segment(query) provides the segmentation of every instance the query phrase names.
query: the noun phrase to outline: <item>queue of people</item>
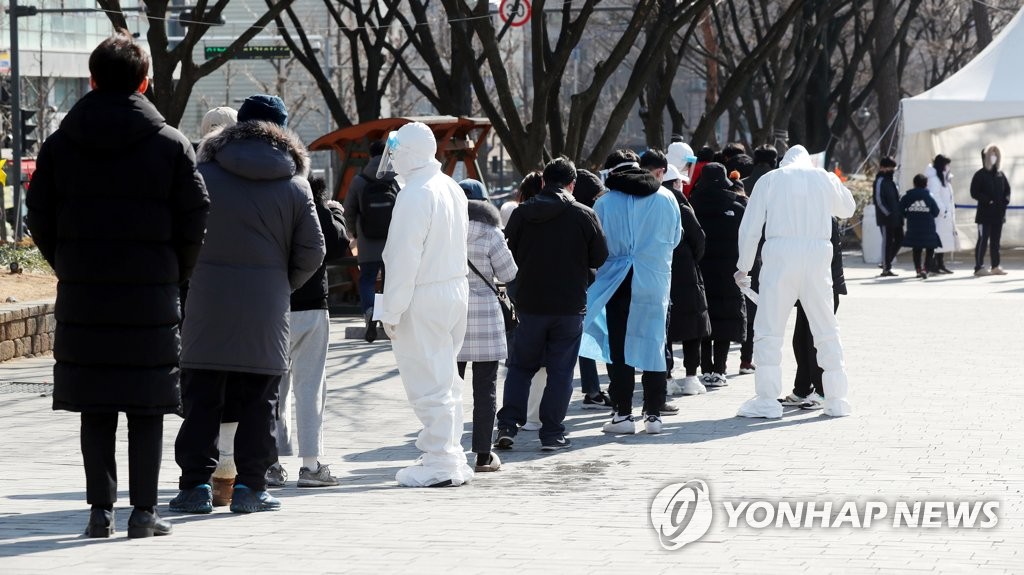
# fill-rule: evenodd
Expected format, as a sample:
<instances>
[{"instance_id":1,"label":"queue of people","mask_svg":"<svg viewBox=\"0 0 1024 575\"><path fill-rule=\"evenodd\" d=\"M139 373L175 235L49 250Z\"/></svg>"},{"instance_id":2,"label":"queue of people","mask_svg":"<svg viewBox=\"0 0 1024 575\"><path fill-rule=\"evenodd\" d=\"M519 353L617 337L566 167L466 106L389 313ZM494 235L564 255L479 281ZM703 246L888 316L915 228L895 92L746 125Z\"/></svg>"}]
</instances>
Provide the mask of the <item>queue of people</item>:
<instances>
[{"instance_id":1,"label":"queue of people","mask_svg":"<svg viewBox=\"0 0 1024 575\"><path fill-rule=\"evenodd\" d=\"M913 177L913 187L901 195L893 179L898 163L891 157L882 157L874 183L873 200L877 222L882 234L882 271L879 277L896 277L891 267L901 247L911 248L916 277L925 280L932 274L952 274L945 260L945 254L961 250L960 234L956 224L956 206L952 182L955 177L950 169L951 159L940 152L924 170ZM977 203L975 219L977 234L974 253L974 276L1003 275L1007 273L1001 266L1001 237L1012 190L1005 174L1000 170L1001 152L995 144L985 147L981 152L982 167L973 176L970 185L970 195ZM985 266L986 253L989 257L989 267Z\"/></svg>"},{"instance_id":2,"label":"queue of people","mask_svg":"<svg viewBox=\"0 0 1024 575\"><path fill-rule=\"evenodd\" d=\"M27 199L29 224L40 250L59 276L53 408L79 412L91 538L112 536L117 488L113 444L120 411L128 418L131 514L128 537L168 535L172 527L156 510L164 414L178 412L184 419L174 443L180 490L168 505L176 513L210 513L218 505L243 514L281 509L268 488L284 485L289 477L280 456L300 456L297 487L327 487L339 484L322 459L328 333L326 264L358 244L366 341L386 332L410 407L422 426L415 443L423 456L396 474L397 484L412 487L456 487L502 467L496 450L514 449L520 432L535 426L544 452L571 448L564 424L578 364L583 378L583 407L610 411L601 431L611 434L662 433L663 418L678 412L669 395L697 395L728 384L726 359L732 342L744 344L739 373L754 373L756 396L739 407L739 417L779 418L785 404L843 417L851 413L836 310L845 288L837 220L853 215L853 197L834 175L813 166L803 146L792 147L776 167L777 150L762 145L751 158L740 144L694 151L680 140L662 151L614 150L597 176L560 157L525 177L518 200L499 211L487 201L480 181L456 181L442 172L434 133L424 123L410 122L371 147L371 158L341 205L331 200L325 181L310 177L309 153L288 125L288 109L276 95L251 95L236 112L225 106L209 111L197 151L145 98L149 58L128 33L119 31L98 46L89 61L93 91L79 101L41 149ZM941 254L957 248L948 158L941 155L901 198L891 180L895 162L884 158L874 194L883 227L904 238L886 241L886 276L898 244L912 247L919 276L946 269ZM978 276L986 247L998 274L1000 226L1010 192L993 145L970 189L979 202ZM798 365L793 392L782 399L781 351L787 318L795 304L798 318L793 343ZM463 382L472 371L472 468L463 452ZM109 174L102 182L58 177L87 167ZM633 399L637 370L644 390L640 418L634 416ZM673 344L682 345L684 377L675 381ZM87 263L116 253L120 265L96 269ZM606 392L600 389L596 362L605 363L610 382ZM507 366L499 407L496 384L503 359ZM86 226L99 217L118 225Z\"/></svg>"}]
</instances>

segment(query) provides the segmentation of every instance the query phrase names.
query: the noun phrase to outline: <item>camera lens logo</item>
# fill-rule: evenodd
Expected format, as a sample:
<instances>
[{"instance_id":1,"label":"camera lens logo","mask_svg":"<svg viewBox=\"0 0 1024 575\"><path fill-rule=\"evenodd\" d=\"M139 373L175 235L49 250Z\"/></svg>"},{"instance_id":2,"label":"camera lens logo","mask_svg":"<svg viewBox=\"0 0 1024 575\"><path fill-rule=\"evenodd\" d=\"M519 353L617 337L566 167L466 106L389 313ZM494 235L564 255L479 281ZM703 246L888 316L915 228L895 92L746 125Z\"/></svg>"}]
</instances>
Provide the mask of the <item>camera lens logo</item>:
<instances>
[{"instance_id":1,"label":"camera lens logo","mask_svg":"<svg viewBox=\"0 0 1024 575\"><path fill-rule=\"evenodd\" d=\"M667 550L676 550L703 537L710 528L713 514L708 485L704 481L697 479L681 483L671 484L662 489L655 497L652 503L650 513L652 525L658 533L660 545Z\"/></svg>"}]
</instances>

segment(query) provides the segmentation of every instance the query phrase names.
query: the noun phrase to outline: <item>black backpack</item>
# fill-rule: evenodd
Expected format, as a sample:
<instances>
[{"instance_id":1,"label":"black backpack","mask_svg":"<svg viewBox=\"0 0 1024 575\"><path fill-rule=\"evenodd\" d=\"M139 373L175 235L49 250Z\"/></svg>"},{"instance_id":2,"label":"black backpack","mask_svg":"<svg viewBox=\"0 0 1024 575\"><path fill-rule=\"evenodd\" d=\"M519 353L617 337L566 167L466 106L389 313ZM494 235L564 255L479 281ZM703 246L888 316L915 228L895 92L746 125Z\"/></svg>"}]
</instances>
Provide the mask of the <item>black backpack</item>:
<instances>
[{"instance_id":1,"label":"black backpack","mask_svg":"<svg viewBox=\"0 0 1024 575\"><path fill-rule=\"evenodd\" d=\"M388 232L397 195L401 188L394 178L371 179L362 174L358 175L366 182L359 200L360 224L362 236L371 239L387 239Z\"/></svg>"}]
</instances>

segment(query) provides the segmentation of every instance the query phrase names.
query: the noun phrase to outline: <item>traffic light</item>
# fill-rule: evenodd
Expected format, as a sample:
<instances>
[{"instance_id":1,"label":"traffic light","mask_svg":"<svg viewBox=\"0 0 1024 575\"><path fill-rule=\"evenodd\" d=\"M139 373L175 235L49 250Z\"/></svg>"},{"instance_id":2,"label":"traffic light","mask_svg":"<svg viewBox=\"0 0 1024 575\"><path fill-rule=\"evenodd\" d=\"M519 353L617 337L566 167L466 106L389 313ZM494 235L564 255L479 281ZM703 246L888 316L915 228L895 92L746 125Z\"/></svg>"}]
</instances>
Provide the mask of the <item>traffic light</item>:
<instances>
[{"instance_id":1,"label":"traffic light","mask_svg":"<svg viewBox=\"0 0 1024 575\"><path fill-rule=\"evenodd\" d=\"M23 157L30 156L37 142L35 132L37 125L34 120L37 110L22 109L20 112L21 120L21 148Z\"/></svg>"}]
</instances>

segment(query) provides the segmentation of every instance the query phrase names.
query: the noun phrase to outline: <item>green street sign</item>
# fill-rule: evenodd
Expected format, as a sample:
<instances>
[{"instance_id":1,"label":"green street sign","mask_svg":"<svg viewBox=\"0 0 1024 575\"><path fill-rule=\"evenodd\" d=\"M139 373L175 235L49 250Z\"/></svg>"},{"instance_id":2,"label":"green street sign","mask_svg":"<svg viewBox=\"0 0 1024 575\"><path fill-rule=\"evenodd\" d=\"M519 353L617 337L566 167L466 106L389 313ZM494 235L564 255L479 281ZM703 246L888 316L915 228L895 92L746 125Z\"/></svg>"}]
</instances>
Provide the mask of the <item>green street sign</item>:
<instances>
[{"instance_id":1,"label":"green street sign","mask_svg":"<svg viewBox=\"0 0 1024 575\"><path fill-rule=\"evenodd\" d=\"M235 59L284 59L292 57L288 46L261 45L248 45L241 48L233 57ZM227 46L204 46L204 57L208 60L221 56L227 51Z\"/></svg>"}]
</instances>

